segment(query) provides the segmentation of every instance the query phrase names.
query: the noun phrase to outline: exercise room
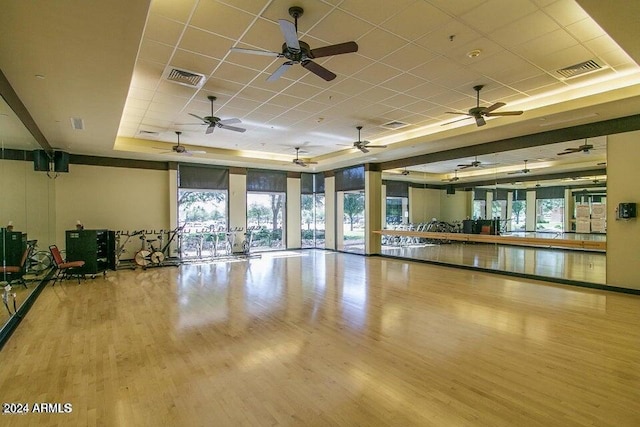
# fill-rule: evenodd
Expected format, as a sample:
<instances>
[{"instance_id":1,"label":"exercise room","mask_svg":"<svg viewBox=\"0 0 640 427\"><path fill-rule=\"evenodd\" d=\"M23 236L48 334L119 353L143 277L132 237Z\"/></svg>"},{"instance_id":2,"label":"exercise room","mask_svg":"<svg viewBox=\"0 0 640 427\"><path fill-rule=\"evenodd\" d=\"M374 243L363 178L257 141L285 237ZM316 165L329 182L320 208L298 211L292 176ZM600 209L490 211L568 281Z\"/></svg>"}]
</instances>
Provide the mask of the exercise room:
<instances>
[{"instance_id":1,"label":"exercise room","mask_svg":"<svg viewBox=\"0 0 640 427\"><path fill-rule=\"evenodd\" d=\"M640 272L640 226L636 211L640 198L640 52L636 36L640 5L628 1L562 0L418 0L296 0L159 0L68 3L39 0L32 2L8 1L0 15L0 178L4 192L0 204L0 383L3 425L235 426L239 425L406 426L640 426Z\"/></svg>"}]
</instances>

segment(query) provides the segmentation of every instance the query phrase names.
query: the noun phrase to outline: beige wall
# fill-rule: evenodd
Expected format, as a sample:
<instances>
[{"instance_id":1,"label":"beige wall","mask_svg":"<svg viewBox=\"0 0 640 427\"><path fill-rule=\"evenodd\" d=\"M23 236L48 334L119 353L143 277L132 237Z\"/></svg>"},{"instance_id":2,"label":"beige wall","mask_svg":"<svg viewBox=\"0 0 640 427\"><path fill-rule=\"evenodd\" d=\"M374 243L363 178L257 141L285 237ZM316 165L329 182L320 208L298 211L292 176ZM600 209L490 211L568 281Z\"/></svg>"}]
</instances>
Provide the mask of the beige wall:
<instances>
[{"instance_id":1,"label":"beige wall","mask_svg":"<svg viewBox=\"0 0 640 427\"><path fill-rule=\"evenodd\" d=\"M465 219L469 216L470 209L469 208L469 198L468 196L469 192L457 190L455 194L451 195L446 194L446 191L442 190L440 192L440 216L436 217L440 220L450 222L457 221L461 221Z\"/></svg>"},{"instance_id":2,"label":"beige wall","mask_svg":"<svg viewBox=\"0 0 640 427\"><path fill-rule=\"evenodd\" d=\"M416 224L430 221L433 218L441 218L441 203L440 196L441 190L433 189L424 189L409 187L409 222Z\"/></svg>"},{"instance_id":3,"label":"beige wall","mask_svg":"<svg viewBox=\"0 0 640 427\"><path fill-rule=\"evenodd\" d=\"M65 230L73 229L77 220L81 220L86 229L139 230L157 230L170 228L170 189L168 177L169 171L124 168L82 165L70 165L70 173L61 175L55 180L56 244L63 249L65 245Z\"/></svg>"},{"instance_id":4,"label":"beige wall","mask_svg":"<svg viewBox=\"0 0 640 427\"><path fill-rule=\"evenodd\" d=\"M640 243L640 219L622 220L616 220L618 203L629 202L640 203L640 144L640 131L610 135L607 142L607 251L606 280L609 285L628 288L640 289Z\"/></svg>"},{"instance_id":5,"label":"beige wall","mask_svg":"<svg viewBox=\"0 0 640 427\"><path fill-rule=\"evenodd\" d=\"M336 233L335 208L336 210L335 201L335 177L327 177L325 180L325 249L336 249L336 242L335 237Z\"/></svg>"},{"instance_id":6,"label":"beige wall","mask_svg":"<svg viewBox=\"0 0 640 427\"><path fill-rule=\"evenodd\" d=\"M365 254L381 254L381 234L373 234L373 231L382 229L382 218L381 214L382 210L382 183L381 172L373 171L367 171L365 174Z\"/></svg>"},{"instance_id":7,"label":"beige wall","mask_svg":"<svg viewBox=\"0 0 640 427\"><path fill-rule=\"evenodd\" d=\"M54 180L48 177L46 173L33 171L33 162L6 160L0 160L0 180L3 192L0 204L0 227L5 227L9 221L13 221L15 231L27 232L28 239L37 239L39 248L45 250L54 240L53 234L50 230L51 223L49 214L54 215L54 208L51 204L53 200L51 196L54 192Z\"/></svg>"},{"instance_id":8,"label":"beige wall","mask_svg":"<svg viewBox=\"0 0 640 427\"><path fill-rule=\"evenodd\" d=\"M246 230L247 225L246 222L247 211L246 202L246 175L234 174L229 174L229 218L228 225L229 229L240 228ZM242 251L242 246L243 239L241 235L237 233L233 251L238 252Z\"/></svg>"}]
</instances>

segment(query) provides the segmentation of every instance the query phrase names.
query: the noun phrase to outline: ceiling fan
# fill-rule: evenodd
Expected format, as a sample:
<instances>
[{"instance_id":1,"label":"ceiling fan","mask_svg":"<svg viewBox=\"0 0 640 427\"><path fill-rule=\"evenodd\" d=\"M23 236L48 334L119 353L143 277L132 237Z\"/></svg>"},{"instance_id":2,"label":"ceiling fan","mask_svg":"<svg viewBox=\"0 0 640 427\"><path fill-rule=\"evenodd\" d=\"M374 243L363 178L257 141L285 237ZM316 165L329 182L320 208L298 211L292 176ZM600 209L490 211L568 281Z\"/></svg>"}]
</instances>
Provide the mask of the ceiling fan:
<instances>
[{"instance_id":1,"label":"ceiling fan","mask_svg":"<svg viewBox=\"0 0 640 427\"><path fill-rule=\"evenodd\" d=\"M185 146L180 144L180 136L182 132L180 131L175 131L175 132L177 136L177 144L172 147L171 151L166 151L161 154L169 154L173 153L185 155L190 156L194 154L206 154L206 151L188 150Z\"/></svg>"},{"instance_id":2,"label":"ceiling fan","mask_svg":"<svg viewBox=\"0 0 640 427\"><path fill-rule=\"evenodd\" d=\"M300 147L295 147L296 152L296 156L293 160L292 162L297 165L303 167L308 167L308 165L313 164L317 164L317 162L310 161L306 161L302 159L299 158Z\"/></svg>"},{"instance_id":3,"label":"ceiling fan","mask_svg":"<svg viewBox=\"0 0 640 427\"><path fill-rule=\"evenodd\" d=\"M469 163L465 164L461 164L457 165L459 169L476 168L478 168L490 165L494 165L497 163L484 163L478 160L477 156L475 156L475 160Z\"/></svg>"},{"instance_id":4,"label":"ceiling fan","mask_svg":"<svg viewBox=\"0 0 640 427\"><path fill-rule=\"evenodd\" d=\"M506 103L498 102L488 107L480 107L480 90L485 86L481 85L477 85L472 88L476 91L476 101L477 99L476 107L471 108L468 113L452 112L446 111L447 114L467 115L468 117L443 124L446 125L470 118L474 118L478 127L482 126L486 124L484 117L505 116L514 116L523 114L523 111L513 111L495 112L493 111L506 105Z\"/></svg>"},{"instance_id":5,"label":"ceiling fan","mask_svg":"<svg viewBox=\"0 0 640 427\"><path fill-rule=\"evenodd\" d=\"M387 148L387 145L379 145L375 146L369 145L371 143L368 141L362 141L361 138L361 131L363 127L361 126L357 126L358 134L358 140L354 142L353 143L353 147L358 149L359 150L364 153L368 153L370 148Z\"/></svg>"},{"instance_id":6,"label":"ceiling fan","mask_svg":"<svg viewBox=\"0 0 640 427\"><path fill-rule=\"evenodd\" d=\"M520 170L512 172L507 173L510 174L526 174L530 172L531 171L528 167L527 169L527 164L528 160L524 160L524 168Z\"/></svg>"},{"instance_id":7,"label":"ceiling fan","mask_svg":"<svg viewBox=\"0 0 640 427\"><path fill-rule=\"evenodd\" d=\"M229 125L234 124L241 123L241 120L237 118L226 119L224 120L214 116L213 113L213 103L217 98L211 95L207 97L210 101L211 105L211 116L201 117L192 113L187 113L190 115L202 121L201 125L202 124L207 126L205 133L208 134L212 133L215 129L217 127L237 132L245 132L246 129L233 126Z\"/></svg>"},{"instance_id":8,"label":"ceiling fan","mask_svg":"<svg viewBox=\"0 0 640 427\"><path fill-rule=\"evenodd\" d=\"M571 148L567 148L563 151L556 154L558 155L563 155L577 153L582 152L586 154L587 154L595 147L591 144L586 144L586 143L576 147Z\"/></svg>"},{"instance_id":9,"label":"ceiling fan","mask_svg":"<svg viewBox=\"0 0 640 427\"><path fill-rule=\"evenodd\" d=\"M459 180L460 179L457 175L457 169L455 169L454 172L454 176L450 178L444 179L441 181L450 182L454 182Z\"/></svg>"},{"instance_id":10,"label":"ceiling fan","mask_svg":"<svg viewBox=\"0 0 640 427\"><path fill-rule=\"evenodd\" d=\"M297 34L297 26L298 18L303 15L304 10L300 7L294 6L289 8L289 14L295 19L295 23L282 19L278 20L285 42L282 46L282 53L267 51L232 47L229 51L282 58L287 59L266 81L273 81L279 79L293 64L300 64L306 69L317 75L327 81L330 81L336 78L335 74L312 60L318 58L341 54L357 52L358 48L357 43L353 41L311 49L307 43L299 40Z\"/></svg>"}]
</instances>

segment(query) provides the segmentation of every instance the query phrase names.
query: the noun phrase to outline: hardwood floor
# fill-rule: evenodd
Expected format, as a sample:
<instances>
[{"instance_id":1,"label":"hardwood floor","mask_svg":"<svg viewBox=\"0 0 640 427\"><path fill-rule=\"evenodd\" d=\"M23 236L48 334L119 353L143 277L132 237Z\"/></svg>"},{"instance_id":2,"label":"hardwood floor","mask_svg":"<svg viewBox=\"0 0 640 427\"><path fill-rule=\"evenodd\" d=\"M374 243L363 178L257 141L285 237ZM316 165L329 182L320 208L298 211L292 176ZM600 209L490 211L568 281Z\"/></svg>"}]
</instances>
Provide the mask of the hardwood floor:
<instances>
[{"instance_id":1,"label":"hardwood floor","mask_svg":"<svg viewBox=\"0 0 640 427\"><path fill-rule=\"evenodd\" d=\"M270 253L247 261L113 272L80 285L72 281L46 288L0 354L0 388L3 402L72 403L71 414L2 415L2 425L207 426L275 425L346 426L639 426L640 418L640 297L397 260L320 251Z\"/></svg>"},{"instance_id":2,"label":"hardwood floor","mask_svg":"<svg viewBox=\"0 0 640 427\"><path fill-rule=\"evenodd\" d=\"M449 264L538 276L604 285L606 284L606 253L577 250L566 250L535 247L513 246L489 244L473 244L452 242L448 244L425 244L401 247L393 246L383 246L382 254L412 259L432 261Z\"/></svg>"}]
</instances>

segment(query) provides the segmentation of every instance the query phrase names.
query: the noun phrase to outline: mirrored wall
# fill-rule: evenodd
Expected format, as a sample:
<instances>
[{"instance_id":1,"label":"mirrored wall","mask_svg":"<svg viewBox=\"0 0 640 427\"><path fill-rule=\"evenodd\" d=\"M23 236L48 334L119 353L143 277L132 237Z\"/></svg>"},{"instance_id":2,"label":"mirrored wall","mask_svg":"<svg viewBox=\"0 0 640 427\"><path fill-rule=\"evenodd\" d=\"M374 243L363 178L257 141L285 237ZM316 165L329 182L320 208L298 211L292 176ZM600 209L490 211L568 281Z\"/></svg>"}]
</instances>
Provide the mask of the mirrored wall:
<instances>
[{"instance_id":1,"label":"mirrored wall","mask_svg":"<svg viewBox=\"0 0 640 427\"><path fill-rule=\"evenodd\" d=\"M54 222L52 201L53 177L49 177L46 172L34 172L33 150L41 148L4 99L0 97L0 181L2 185L2 201L0 205L0 264L3 268L0 272L1 289L3 305L0 309L0 327L4 329L15 316L15 312L21 308L49 270L48 248Z\"/></svg>"},{"instance_id":2,"label":"mirrored wall","mask_svg":"<svg viewBox=\"0 0 640 427\"><path fill-rule=\"evenodd\" d=\"M387 230L407 230L415 233L384 234L381 254L391 256L511 273L519 275L542 277L570 282L606 284L606 136L602 136L529 148L420 164L383 171L383 228Z\"/></svg>"}]
</instances>

